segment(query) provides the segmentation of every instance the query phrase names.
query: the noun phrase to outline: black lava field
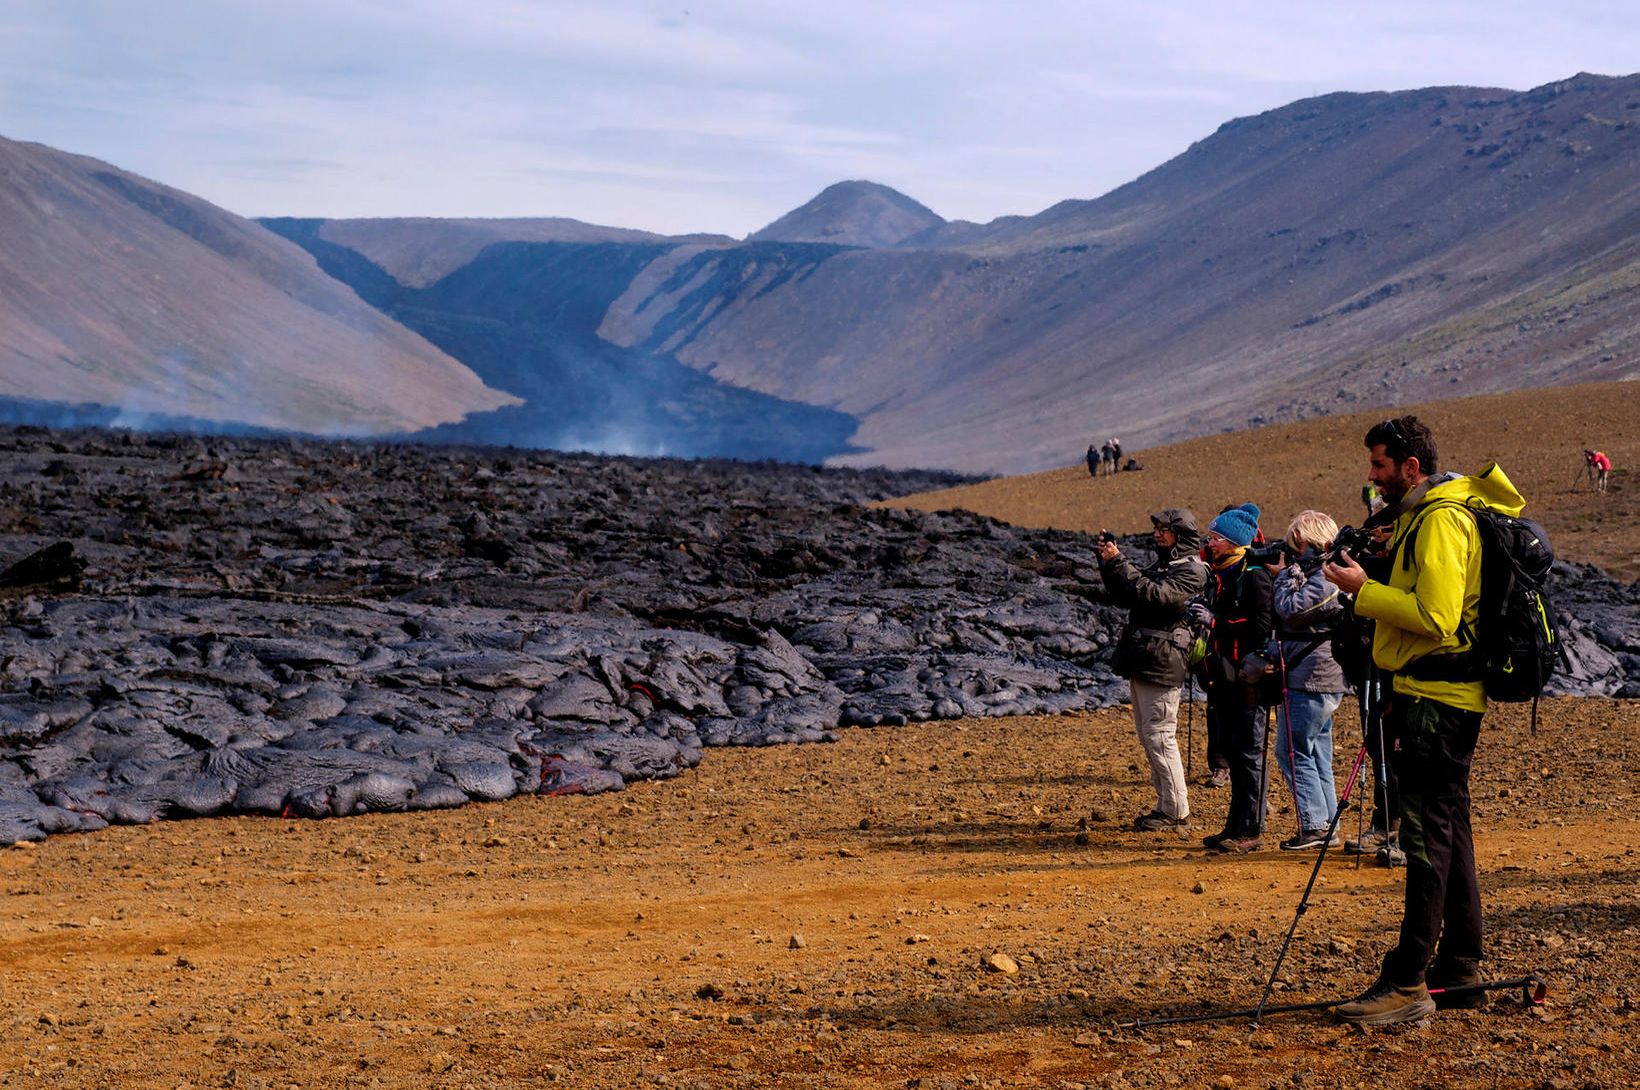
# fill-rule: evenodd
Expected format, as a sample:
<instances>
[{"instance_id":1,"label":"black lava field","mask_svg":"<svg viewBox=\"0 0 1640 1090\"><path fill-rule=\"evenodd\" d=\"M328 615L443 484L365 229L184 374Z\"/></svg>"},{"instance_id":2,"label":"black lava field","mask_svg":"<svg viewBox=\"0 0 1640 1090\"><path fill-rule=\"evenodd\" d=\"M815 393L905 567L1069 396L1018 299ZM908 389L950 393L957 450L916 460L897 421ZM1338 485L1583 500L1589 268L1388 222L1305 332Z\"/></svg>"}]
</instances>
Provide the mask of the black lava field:
<instances>
[{"instance_id":1,"label":"black lava field","mask_svg":"<svg viewBox=\"0 0 1640 1090\"><path fill-rule=\"evenodd\" d=\"M0 843L124 823L232 812L311 817L459 806L468 801L617 789L630 779L675 777L713 746L832 740L838 727L1083 710L1118 703L1127 691L1105 663L1124 614L1106 603L1088 535L1021 530L969 513L866 508L869 501L956 483L941 473L833 470L761 463L653 461L495 449L164 436L19 427L0 430L0 597ZM1623 587L1589 567L1560 565L1556 591L1567 617L1573 668L1557 692L1640 695L1640 585Z\"/></svg>"}]
</instances>

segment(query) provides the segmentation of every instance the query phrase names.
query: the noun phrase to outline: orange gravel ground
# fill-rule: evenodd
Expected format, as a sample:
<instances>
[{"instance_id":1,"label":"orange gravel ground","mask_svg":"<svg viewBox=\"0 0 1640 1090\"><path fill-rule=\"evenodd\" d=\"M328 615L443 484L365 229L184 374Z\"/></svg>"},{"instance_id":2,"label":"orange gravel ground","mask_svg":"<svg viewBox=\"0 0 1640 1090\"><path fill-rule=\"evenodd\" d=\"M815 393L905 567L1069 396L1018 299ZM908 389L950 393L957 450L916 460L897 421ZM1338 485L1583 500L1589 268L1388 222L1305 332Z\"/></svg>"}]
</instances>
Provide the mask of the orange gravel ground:
<instances>
[{"instance_id":1,"label":"orange gravel ground","mask_svg":"<svg viewBox=\"0 0 1640 1090\"><path fill-rule=\"evenodd\" d=\"M240 817L119 828L0 851L0 1087L631 1087L1308 1086L1613 1087L1633 1085L1640 981L1640 917L1633 898L1640 835L1634 793L1640 746L1634 702L1554 700L1534 739L1518 706L1491 713L1475 773L1478 843L1497 974L1548 973L1550 1005L1533 1011L1504 996L1483 1012L1445 1012L1421 1029L1360 1033L1313 1014L1272 1017L1254 1034L1244 1020L1133 1032L1119 1023L1171 1011L1254 1004L1315 856L1269 851L1240 859L1213 855L1191 838L1127 831L1126 822L1150 803L1124 712L847 730L838 744L716 751L686 777L596 798L524 799L433 814L379 815L321 822ZM1364 986L1397 921L1401 873L1329 856L1280 983L1277 1001L1336 997ZM1225 793L1196 789L1197 834L1218 829ZM1284 789L1272 787L1272 826L1282 836L1293 824ZM983 967L998 952L1014 959L1016 973ZM1344 740L1356 737L1348 704L1339 719Z\"/></svg>"}]
</instances>

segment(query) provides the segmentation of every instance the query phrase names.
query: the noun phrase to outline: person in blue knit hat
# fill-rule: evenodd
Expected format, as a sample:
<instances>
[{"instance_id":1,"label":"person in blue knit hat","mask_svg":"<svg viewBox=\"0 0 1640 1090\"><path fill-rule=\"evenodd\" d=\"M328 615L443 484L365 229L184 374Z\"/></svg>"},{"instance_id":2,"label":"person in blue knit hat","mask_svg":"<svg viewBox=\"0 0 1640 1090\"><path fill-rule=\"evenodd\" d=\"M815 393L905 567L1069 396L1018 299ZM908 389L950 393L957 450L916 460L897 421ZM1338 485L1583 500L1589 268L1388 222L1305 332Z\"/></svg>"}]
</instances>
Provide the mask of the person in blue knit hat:
<instances>
[{"instance_id":1,"label":"person in blue knit hat","mask_svg":"<svg viewBox=\"0 0 1640 1090\"><path fill-rule=\"evenodd\" d=\"M1248 563L1247 547L1259 538L1259 506L1248 503L1227 508L1211 522L1206 539L1212 566L1206 594L1213 620L1203 667L1206 677L1210 783L1223 784L1226 772L1232 793L1225 825L1220 833L1204 838L1204 844L1222 852L1245 853L1261 849L1265 814L1264 775L1266 716L1255 695L1254 686L1242 678L1242 660L1250 653L1263 651L1274 631L1272 578L1265 566Z\"/></svg>"},{"instance_id":2,"label":"person in blue knit hat","mask_svg":"<svg viewBox=\"0 0 1640 1090\"><path fill-rule=\"evenodd\" d=\"M1259 534L1259 521L1261 510L1256 504L1246 503L1241 505L1228 508L1215 518L1210 525L1209 532L1218 534L1242 549L1252 544Z\"/></svg>"},{"instance_id":3,"label":"person in blue knit hat","mask_svg":"<svg viewBox=\"0 0 1640 1090\"><path fill-rule=\"evenodd\" d=\"M1215 534L1238 548L1245 548L1258 537L1258 522L1260 510L1256 504L1226 507L1210 524L1209 533ZM1207 723L1207 754L1208 772L1202 783L1206 787L1221 788L1230 783L1230 763L1224 731L1210 714ZM1210 627L1213 623L1212 610L1209 605L1196 620ZM1205 678L1211 704L1212 677ZM1213 560L1212 551L1207 549L1207 558ZM1208 602L1212 601L1210 584ZM1203 668L1211 666L1210 661Z\"/></svg>"}]
</instances>

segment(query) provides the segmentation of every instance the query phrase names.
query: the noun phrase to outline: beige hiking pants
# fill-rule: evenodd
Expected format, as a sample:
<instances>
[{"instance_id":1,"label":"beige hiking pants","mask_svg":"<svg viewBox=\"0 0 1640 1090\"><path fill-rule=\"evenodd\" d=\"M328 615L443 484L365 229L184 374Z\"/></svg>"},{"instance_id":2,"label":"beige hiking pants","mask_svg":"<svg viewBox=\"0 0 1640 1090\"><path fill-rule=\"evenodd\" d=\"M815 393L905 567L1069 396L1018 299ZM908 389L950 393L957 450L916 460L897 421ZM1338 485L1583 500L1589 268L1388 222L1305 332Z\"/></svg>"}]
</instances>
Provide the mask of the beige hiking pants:
<instances>
[{"instance_id":1,"label":"beige hiking pants","mask_svg":"<svg viewBox=\"0 0 1640 1090\"><path fill-rule=\"evenodd\" d=\"M1177 718L1181 691L1179 687L1166 687L1134 679L1130 681L1133 716L1137 735L1148 759L1153 787L1157 796L1157 810L1171 818L1182 819L1190 815L1184 769L1176 738Z\"/></svg>"}]
</instances>

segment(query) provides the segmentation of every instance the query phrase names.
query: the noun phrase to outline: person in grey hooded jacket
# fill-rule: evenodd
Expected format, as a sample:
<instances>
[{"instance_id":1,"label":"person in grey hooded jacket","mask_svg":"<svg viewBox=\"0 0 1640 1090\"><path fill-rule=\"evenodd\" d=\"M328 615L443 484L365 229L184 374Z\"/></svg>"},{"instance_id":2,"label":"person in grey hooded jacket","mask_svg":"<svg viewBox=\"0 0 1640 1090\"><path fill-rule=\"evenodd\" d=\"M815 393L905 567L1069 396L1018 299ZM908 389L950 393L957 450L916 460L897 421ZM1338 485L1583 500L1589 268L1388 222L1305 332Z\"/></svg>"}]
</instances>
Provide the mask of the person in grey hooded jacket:
<instances>
[{"instance_id":1,"label":"person in grey hooded jacket","mask_svg":"<svg viewBox=\"0 0 1640 1090\"><path fill-rule=\"evenodd\" d=\"M1338 588L1323 577L1320 560L1338 533L1336 521L1320 511L1303 511L1293 519L1284 537L1290 553L1305 562L1291 564L1274 577L1273 595L1285 682L1282 702L1277 707L1277 760L1294 800L1299 826L1297 834L1279 846L1287 851L1321 848L1337 807L1333 762L1333 715L1349 687L1332 651L1331 631L1345 615Z\"/></svg>"},{"instance_id":2,"label":"person in grey hooded jacket","mask_svg":"<svg viewBox=\"0 0 1640 1090\"><path fill-rule=\"evenodd\" d=\"M1135 827L1143 832L1186 828L1190 812L1184 771L1176 736L1180 690L1187 676L1187 659L1191 636L1185 620L1188 602L1205 588L1208 570L1197 554L1203 541L1192 512L1174 507L1151 515L1156 561L1142 569L1122 554L1114 540L1104 540L1099 547L1101 575L1112 602L1129 607L1129 621L1119 638L1112 670L1129 680L1135 729L1146 755L1157 800L1155 808L1135 819Z\"/></svg>"}]
</instances>

